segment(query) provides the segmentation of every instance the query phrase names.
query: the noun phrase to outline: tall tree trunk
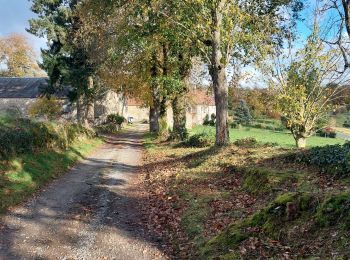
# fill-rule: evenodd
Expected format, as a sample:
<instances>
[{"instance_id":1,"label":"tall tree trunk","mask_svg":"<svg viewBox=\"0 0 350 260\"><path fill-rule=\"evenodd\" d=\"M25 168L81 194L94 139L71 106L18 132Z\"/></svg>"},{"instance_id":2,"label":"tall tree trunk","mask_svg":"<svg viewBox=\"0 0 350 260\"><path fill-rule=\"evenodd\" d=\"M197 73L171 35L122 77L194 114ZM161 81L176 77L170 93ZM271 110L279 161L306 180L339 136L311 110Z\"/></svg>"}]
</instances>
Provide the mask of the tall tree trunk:
<instances>
[{"instance_id":1,"label":"tall tree trunk","mask_svg":"<svg viewBox=\"0 0 350 260\"><path fill-rule=\"evenodd\" d=\"M184 85L183 89L180 89L175 97L172 102L173 116L173 131L172 136L174 139L183 140L187 138L188 133L186 128L187 114L186 116L187 105L186 100L186 96L188 92L188 89L186 85L186 80L189 75L191 67L191 62L186 60L185 59L183 53L180 53L178 57L179 65L179 73Z\"/></svg>"},{"instance_id":2,"label":"tall tree trunk","mask_svg":"<svg viewBox=\"0 0 350 260\"><path fill-rule=\"evenodd\" d=\"M296 146L299 148L306 148L306 138L302 136L297 136L296 138L295 136Z\"/></svg>"},{"instance_id":3,"label":"tall tree trunk","mask_svg":"<svg viewBox=\"0 0 350 260\"><path fill-rule=\"evenodd\" d=\"M182 140L186 139L187 135L186 122L186 94L187 93L184 92L180 93L174 98L172 102L173 116L173 131L172 136L173 138L178 140Z\"/></svg>"},{"instance_id":4,"label":"tall tree trunk","mask_svg":"<svg viewBox=\"0 0 350 260\"><path fill-rule=\"evenodd\" d=\"M159 70L158 63L157 54L155 51L152 55L152 59L151 62L152 64L150 73L153 80L151 84L152 102L152 104L150 108L149 120L150 130L151 133L158 134L160 129L159 124L161 109L160 103L159 99L160 99L159 95L160 95L157 82L157 77L159 74Z\"/></svg>"},{"instance_id":5,"label":"tall tree trunk","mask_svg":"<svg viewBox=\"0 0 350 260\"><path fill-rule=\"evenodd\" d=\"M221 34L220 30L222 26L222 6L223 1L220 1L217 7L213 9L212 16L213 21L212 44L212 51L210 71L211 78L212 78L215 97L216 111L216 145L220 146L225 145L229 143L228 111L228 89L226 76L225 65L222 60L223 56L221 48Z\"/></svg>"},{"instance_id":6,"label":"tall tree trunk","mask_svg":"<svg viewBox=\"0 0 350 260\"><path fill-rule=\"evenodd\" d=\"M153 133L158 134L159 130L159 120L160 116L159 107L155 106L151 106L153 107L150 107L149 122L150 128L150 132Z\"/></svg>"},{"instance_id":7,"label":"tall tree trunk","mask_svg":"<svg viewBox=\"0 0 350 260\"><path fill-rule=\"evenodd\" d=\"M94 103L91 97L86 94L85 95L85 107L84 124L86 127L90 127L91 123L93 126L95 117L94 112ZM88 90L90 90L92 89L94 84L93 78L94 77L90 76L88 78Z\"/></svg>"},{"instance_id":8,"label":"tall tree trunk","mask_svg":"<svg viewBox=\"0 0 350 260\"><path fill-rule=\"evenodd\" d=\"M83 115L82 102L80 93L78 93L77 96L77 102L76 100L77 106L77 120L79 124L82 124L83 122Z\"/></svg>"}]
</instances>

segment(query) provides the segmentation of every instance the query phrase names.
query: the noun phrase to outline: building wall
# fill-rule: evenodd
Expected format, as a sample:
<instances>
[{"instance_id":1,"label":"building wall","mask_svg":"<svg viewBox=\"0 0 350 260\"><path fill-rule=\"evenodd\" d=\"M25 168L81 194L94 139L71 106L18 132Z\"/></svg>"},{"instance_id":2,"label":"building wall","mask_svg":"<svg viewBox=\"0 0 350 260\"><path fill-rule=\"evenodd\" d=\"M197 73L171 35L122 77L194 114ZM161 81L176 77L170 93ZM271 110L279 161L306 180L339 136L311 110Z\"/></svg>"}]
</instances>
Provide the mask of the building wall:
<instances>
[{"instance_id":1,"label":"building wall","mask_svg":"<svg viewBox=\"0 0 350 260\"><path fill-rule=\"evenodd\" d=\"M127 120L130 117L132 117L134 122L150 121L149 120L149 108L142 107L138 106L130 106L130 105L125 108L124 116Z\"/></svg>"},{"instance_id":2,"label":"building wall","mask_svg":"<svg viewBox=\"0 0 350 260\"><path fill-rule=\"evenodd\" d=\"M207 114L209 117L210 118L212 114L216 114L216 108L215 106L201 105L191 106L188 113L191 114L191 119L192 126L203 124L203 123L204 120Z\"/></svg>"},{"instance_id":3,"label":"building wall","mask_svg":"<svg viewBox=\"0 0 350 260\"><path fill-rule=\"evenodd\" d=\"M0 112L5 112L9 110L14 110L20 112L21 115L23 116L27 116L29 107L38 99L34 98L0 98Z\"/></svg>"},{"instance_id":4,"label":"building wall","mask_svg":"<svg viewBox=\"0 0 350 260\"><path fill-rule=\"evenodd\" d=\"M112 91L108 91L104 96L104 97L94 103L94 113L95 119L98 123L102 123L106 121L108 115L113 114L118 114L124 116L125 103L123 98L122 95L116 93Z\"/></svg>"}]
</instances>

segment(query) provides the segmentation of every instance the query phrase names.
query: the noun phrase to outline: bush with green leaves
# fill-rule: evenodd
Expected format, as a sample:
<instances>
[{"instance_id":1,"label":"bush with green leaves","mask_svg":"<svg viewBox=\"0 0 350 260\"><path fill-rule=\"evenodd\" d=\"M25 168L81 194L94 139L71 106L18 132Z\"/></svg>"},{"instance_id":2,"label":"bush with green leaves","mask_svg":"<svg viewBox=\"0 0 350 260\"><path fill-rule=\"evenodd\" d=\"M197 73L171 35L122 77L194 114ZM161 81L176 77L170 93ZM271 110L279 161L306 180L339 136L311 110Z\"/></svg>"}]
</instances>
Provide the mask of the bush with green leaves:
<instances>
[{"instance_id":1,"label":"bush with green leaves","mask_svg":"<svg viewBox=\"0 0 350 260\"><path fill-rule=\"evenodd\" d=\"M74 142L81 137L91 137L96 136L94 132L83 127L81 125L66 123L57 124L49 122L38 122L28 119L14 119L10 126L0 126L0 160L8 160L18 155L25 153L31 153L33 152L51 149L60 149L65 150Z\"/></svg>"},{"instance_id":2,"label":"bush with green leaves","mask_svg":"<svg viewBox=\"0 0 350 260\"><path fill-rule=\"evenodd\" d=\"M118 114L111 114L107 116L107 122L105 123L110 124L115 124L120 126L127 120L122 116L121 116Z\"/></svg>"},{"instance_id":3,"label":"bush with green leaves","mask_svg":"<svg viewBox=\"0 0 350 260\"><path fill-rule=\"evenodd\" d=\"M236 129L241 129L242 127L242 125L234 121L235 122L233 122L230 124L231 128Z\"/></svg>"},{"instance_id":4,"label":"bush with green leaves","mask_svg":"<svg viewBox=\"0 0 350 260\"><path fill-rule=\"evenodd\" d=\"M350 128L350 119L348 119L343 123L343 127L348 128Z\"/></svg>"},{"instance_id":5,"label":"bush with green leaves","mask_svg":"<svg viewBox=\"0 0 350 260\"><path fill-rule=\"evenodd\" d=\"M343 145L330 145L322 147L315 147L305 151L292 154L288 156L289 160L292 160L298 163L304 163L311 166L315 166L324 172L338 176L350 176L350 142Z\"/></svg>"},{"instance_id":6,"label":"bush with green leaves","mask_svg":"<svg viewBox=\"0 0 350 260\"><path fill-rule=\"evenodd\" d=\"M46 97L42 97L38 99L29 107L29 113L30 117L34 118L43 117L47 119L53 120L56 119L61 115L62 111L62 107L61 103L57 98L53 97L50 98Z\"/></svg>"},{"instance_id":7,"label":"bush with green leaves","mask_svg":"<svg viewBox=\"0 0 350 260\"><path fill-rule=\"evenodd\" d=\"M200 147L198 148L210 146L214 144L214 141L210 135L209 133L204 132L202 133L196 134L189 137L189 139L184 142L185 146L192 147Z\"/></svg>"},{"instance_id":8,"label":"bush with green leaves","mask_svg":"<svg viewBox=\"0 0 350 260\"><path fill-rule=\"evenodd\" d=\"M214 126L215 126L216 120L216 116L213 112L213 114L211 114L210 119L208 114L206 114L206 115L203 122L203 125Z\"/></svg>"},{"instance_id":9,"label":"bush with green leaves","mask_svg":"<svg viewBox=\"0 0 350 260\"><path fill-rule=\"evenodd\" d=\"M332 138L336 138L337 136L337 134L333 129L329 128L323 128L325 129L321 129L317 130L316 134L321 137Z\"/></svg>"}]
</instances>

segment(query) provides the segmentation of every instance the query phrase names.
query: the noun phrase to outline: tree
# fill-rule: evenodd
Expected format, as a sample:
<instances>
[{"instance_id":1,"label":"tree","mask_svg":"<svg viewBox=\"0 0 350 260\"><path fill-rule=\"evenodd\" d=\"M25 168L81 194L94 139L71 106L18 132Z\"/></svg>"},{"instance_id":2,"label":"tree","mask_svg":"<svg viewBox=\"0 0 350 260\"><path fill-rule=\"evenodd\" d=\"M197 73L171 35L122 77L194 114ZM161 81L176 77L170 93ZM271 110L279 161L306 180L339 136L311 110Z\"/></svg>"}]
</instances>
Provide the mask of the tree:
<instances>
[{"instance_id":1,"label":"tree","mask_svg":"<svg viewBox=\"0 0 350 260\"><path fill-rule=\"evenodd\" d=\"M245 100L240 100L239 105L235 110L235 114L234 112L235 117L235 121L240 124L243 124L248 125L251 123L252 119L252 117L250 113L250 110Z\"/></svg>"},{"instance_id":2,"label":"tree","mask_svg":"<svg viewBox=\"0 0 350 260\"><path fill-rule=\"evenodd\" d=\"M94 119L92 115L92 105L98 84L94 84L94 77L95 67L89 60L85 49L75 41L75 35L80 26L80 21L76 11L79 4L78 0L57 1L45 0L32 0L32 11L38 15L38 18L34 18L29 21L30 25L29 32L39 37L46 37L48 41L48 49L42 51L42 57L43 59L42 66L46 71L50 79L50 88L46 91L49 95L61 89L63 85L69 85L73 88L70 96L71 100L77 102L77 112L78 122L88 125Z\"/></svg>"},{"instance_id":3,"label":"tree","mask_svg":"<svg viewBox=\"0 0 350 260\"><path fill-rule=\"evenodd\" d=\"M343 68L342 72L344 72L350 67L349 52L349 48L350 40L349 42L350 34L350 0L318 0L317 3L323 6L319 7L319 12L322 13L330 12L330 18L325 22L324 27L325 32L322 40L326 43L332 46L337 46L341 52L343 59L344 68Z\"/></svg>"},{"instance_id":4,"label":"tree","mask_svg":"<svg viewBox=\"0 0 350 260\"><path fill-rule=\"evenodd\" d=\"M159 119L165 117L166 109L170 102L172 106L174 118L173 138L182 139L186 137L186 95L188 91L186 79L190 73L192 52L191 43L187 40L187 36L180 33L177 27L159 13L166 8L161 1L151 1L139 0L131 2L107 2L85 1L80 7L80 16L84 26L81 33L84 40L88 39L87 45L93 55L93 59L99 64L99 74L103 80L108 81L108 85L127 96L132 95L142 99L144 103L150 106L150 131L157 133L159 129ZM174 15L175 8L168 9L168 15ZM95 54L98 49L98 55Z\"/></svg>"},{"instance_id":5,"label":"tree","mask_svg":"<svg viewBox=\"0 0 350 260\"><path fill-rule=\"evenodd\" d=\"M330 83L338 83L341 79L336 71L340 56L332 50L326 50L324 45L320 39L318 33L318 29L315 25L314 32L310 35L304 47L297 52L296 56L289 66L282 69L278 74L278 79L276 88L278 92L278 108L282 114L287 127L291 132L296 142L297 147L302 148L306 147L306 139L315 132L319 122L326 117L330 110L332 100L336 98L339 93L340 89L326 87Z\"/></svg>"},{"instance_id":6,"label":"tree","mask_svg":"<svg viewBox=\"0 0 350 260\"><path fill-rule=\"evenodd\" d=\"M30 77L45 76L44 72L40 69L36 61L36 57L35 52L32 46L28 43L28 39L24 35L18 34L11 34L11 35L0 37L0 69L3 68L0 72L0 76L15 77Z\"/></svg>"},{"instance_id":7,"label":"tree","mask_svg":"<svg viewBox=\"0 0 350 260\"><path fill-rule=\"evenodd\" d=\"M280 43L280 38L283 27L286 26L287 17L286 12L282 11L283 7L290 7L294 13L291 17L296 18L296 14L303 6L302 1L286 0L280 0L258 1L248 0L240 1L236 0L232 1L222 0L195 0L191 1L171 1L172 3L177 2L178 15L169 18L184 29L186 34L191 35L196 46L209 68L209 72L212 80L215 97L216 109L216 145L226 145L229 141L228 112L228 91L226 71L230 63L237 59L242 59L246 63L250 62L256 58L264 57L272 48ZM167 15L165 11L162 14Z\"/></svg>"}]
</instances>

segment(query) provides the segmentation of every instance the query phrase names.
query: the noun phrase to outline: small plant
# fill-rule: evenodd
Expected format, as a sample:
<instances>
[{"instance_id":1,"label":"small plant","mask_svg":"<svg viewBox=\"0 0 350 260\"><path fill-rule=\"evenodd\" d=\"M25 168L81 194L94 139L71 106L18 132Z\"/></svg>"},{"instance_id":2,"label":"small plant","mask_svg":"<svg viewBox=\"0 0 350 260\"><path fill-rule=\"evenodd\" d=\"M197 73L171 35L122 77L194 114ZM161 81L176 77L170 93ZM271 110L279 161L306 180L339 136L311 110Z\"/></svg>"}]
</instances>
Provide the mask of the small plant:
<instances>
[{"instance_id":1,"label":"small plant","mask_svg":"<svg viewBox=\"0 0 350 260\"><path fill-rule=\"evenodd\" d=\"M216 116L213 112L213 115L212 113L209 120L209 116L207 113L206 115L203 122L203 125L214 126L215 126L216 120Z\"/></svg>"},{"instance_id":2,"label":"small plant","mask_svg":"<svg viewBox=\"0 0 350 260\"><path fill-rule=\"evenodd\" d=\"M214 142L208 133L202 132L204 133L201 133L190 136L188 140L183 143L187 146L192 147L205 147L213 145Z\"/></svg>"}]
</instances>

